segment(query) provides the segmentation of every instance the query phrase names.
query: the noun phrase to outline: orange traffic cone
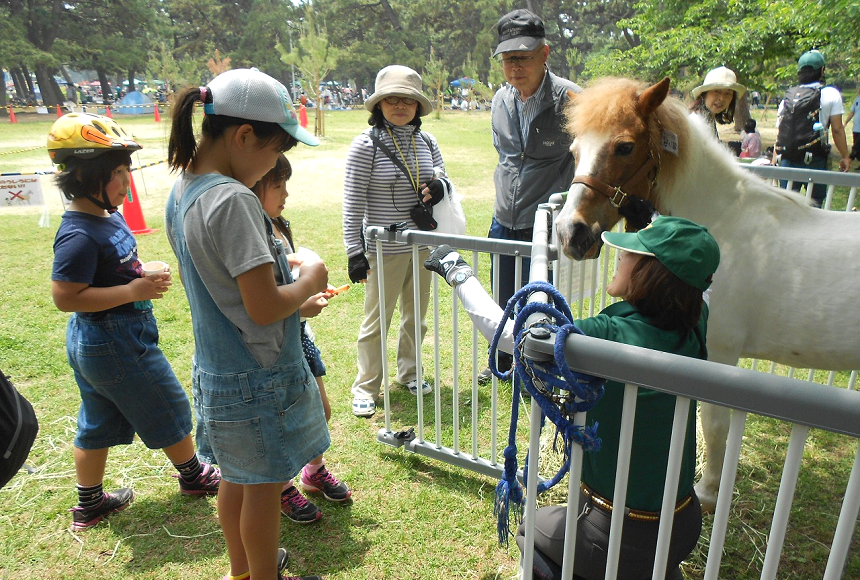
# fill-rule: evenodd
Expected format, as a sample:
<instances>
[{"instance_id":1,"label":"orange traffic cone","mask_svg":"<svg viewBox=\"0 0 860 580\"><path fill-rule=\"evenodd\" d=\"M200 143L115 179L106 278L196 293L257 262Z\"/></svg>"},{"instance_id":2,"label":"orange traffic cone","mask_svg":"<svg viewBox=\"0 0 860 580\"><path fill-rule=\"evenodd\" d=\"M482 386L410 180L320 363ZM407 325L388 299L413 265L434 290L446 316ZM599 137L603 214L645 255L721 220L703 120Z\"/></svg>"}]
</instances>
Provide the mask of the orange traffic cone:
<instances>
[{"instance_id":1,"label":"orange traffic cone","mask_svg":"<svg viewBox=\"0 0 860 580\"><path fill-rule=\"evenodd\" d=\"M160 122L161 120L159 109L157 104L155 104L154 107L154 122Z\"/></svg>"},{"instance_id":2,"label":"orange traffic cone","mask_svg":"<svg viewBox=\"0 0 860 580\"><path fill-rule=\"evenodd\" d=\"M303 128L307 128L308 124L308 118L305 106L302 103L299 108L299 114L300 126Z\"/></svg>"},{"instance_id":3,"label":"orange traffic cone","mask_svg":"<svg viewBox=\"0 0 860 580\"><path fill-rule=\"evenodd\" d=\"M132 174L129 174L130 182L130 187L126 199L122 207L122 213L126 222L133 234L148 234L154 231L150 228L146 224L138 198Z\"/></svg>"},{"instance_id":4,"label":"orange traffic cone","mask_svg":"<svg viewBox=\"0 0 860 580\"><path fill-rule=\"evenodd\" d=\"M57 118L61 118L63 115L61 108L61 107L59 104L56 106Z\"/></svg>"},{"instance_id":5,"label":"orange traffic cone","mask_svg":"<svg viewBox=\"0 0 860 580\"><path fill-rule=\"evenodd\" d=\"M111 118L112 118L111 109L109 105L106 105L106 117Z\"/></svg>"},{"instance_id":6,"label":"orange traffic cone","mask_svg":"<svg viewBox=\"0 0 860 580\"><path fill-rule=\"evenodd\" d=\"M12 107L13 106L8 107L9 111L9 115L10 123L18 123L16 116Z\"/></svg>"}]
</instances>

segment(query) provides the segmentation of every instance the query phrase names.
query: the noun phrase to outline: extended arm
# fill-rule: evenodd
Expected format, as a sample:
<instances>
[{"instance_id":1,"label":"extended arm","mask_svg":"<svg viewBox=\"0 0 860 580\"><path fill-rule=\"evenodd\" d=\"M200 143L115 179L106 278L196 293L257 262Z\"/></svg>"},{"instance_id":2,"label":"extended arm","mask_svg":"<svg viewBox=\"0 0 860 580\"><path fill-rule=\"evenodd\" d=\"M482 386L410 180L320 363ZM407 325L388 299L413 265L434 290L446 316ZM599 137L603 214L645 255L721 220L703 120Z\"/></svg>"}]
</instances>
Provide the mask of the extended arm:
<instances>
[{"instance_id":1,"label":"extended arm","mask_svg":"<svg viewBox=\"0 0 860 580\"><path fill-rule=\"evenodd\" d=\"M503 311L475 278L470 267L461 256L448 245L442 245L432 252L424 264L425 268L441 275L453 288L474 325L488 341L492 341L503 315ZM514 321L507 318L498 346L500 350L509 354L513 353L513 333Z\"/></svg>"}]
</instances>

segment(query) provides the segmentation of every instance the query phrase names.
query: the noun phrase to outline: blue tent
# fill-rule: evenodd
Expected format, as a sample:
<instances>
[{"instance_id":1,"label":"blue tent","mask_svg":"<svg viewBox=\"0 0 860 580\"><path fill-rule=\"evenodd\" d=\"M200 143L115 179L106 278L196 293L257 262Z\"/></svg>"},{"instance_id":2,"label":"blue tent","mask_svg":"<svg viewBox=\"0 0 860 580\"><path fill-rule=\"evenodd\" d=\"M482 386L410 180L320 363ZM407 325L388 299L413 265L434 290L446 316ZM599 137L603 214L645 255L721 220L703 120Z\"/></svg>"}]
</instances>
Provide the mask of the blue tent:
<instances>
[{"instance_id":1,"label":"blue tent","mask_svg":"<svg viewBox=\"0 0 860 580\"><path fill-rule=\"evenodd\" d=\"M120 114L132 115L149 114L153 114L153 103L150 97L138 91L133 91L129 93L118 102L119 108L115 109L114 112Z\"/></svg>"},{"instance_id":2,"label":"blue tent","mask_svg":"<svg viewBox=\"0 0 860 580\"><path fill-rule=\"evenodd\" d=\"M468 77L462 77L452 81L448 85L455 87L468 87L472 86L475 82L475 80Z\"/></svg>"}]
</instances>

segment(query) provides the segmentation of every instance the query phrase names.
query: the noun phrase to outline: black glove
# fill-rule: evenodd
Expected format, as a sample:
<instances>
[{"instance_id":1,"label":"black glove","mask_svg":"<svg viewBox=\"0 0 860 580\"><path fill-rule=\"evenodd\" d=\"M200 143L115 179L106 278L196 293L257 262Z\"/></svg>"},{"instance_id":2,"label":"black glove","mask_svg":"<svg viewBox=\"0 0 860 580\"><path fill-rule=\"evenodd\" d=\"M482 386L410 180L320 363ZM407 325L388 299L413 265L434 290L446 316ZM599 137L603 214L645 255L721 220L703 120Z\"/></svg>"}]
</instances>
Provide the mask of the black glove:
<instances>
[{"instance_id":1,"label":"black glove","mask_svg":"<svg viewBox=\"0 0 860 580\"><path fill-rule=\"evenodd\" d=\"M445 178L437 178L439 179L434 179L427 183L422 185L421 192L426 186L432 198L426 202L434 206L440 202L441 202L445 195L447 195L449 190L449 181ZM422 192L422 200L424 195Z\"/></svg>"},{"instance_id":2,"label":"black glove","mask_svg":"<svg viewBox=\"0 0 860 580\"><path fill-rule=\"evenodd\" d=\"M473 275L471 268L459 254L448 245L441 245L435 249L424 263L424 267L429 270L440 274L450 286L461 283Z\"/></svg>"},{"instance_id":3,"label":"black glove","mask_svg":"<svg viewBox=\"0 0 860 580\"><path fill-rule=\"evenodd\" d=\"M370 266L364 253L363 253L348 257L348 272L351 282L355 283L359 283L363 280L366 280Z\"/></svg>"}]
</instances>

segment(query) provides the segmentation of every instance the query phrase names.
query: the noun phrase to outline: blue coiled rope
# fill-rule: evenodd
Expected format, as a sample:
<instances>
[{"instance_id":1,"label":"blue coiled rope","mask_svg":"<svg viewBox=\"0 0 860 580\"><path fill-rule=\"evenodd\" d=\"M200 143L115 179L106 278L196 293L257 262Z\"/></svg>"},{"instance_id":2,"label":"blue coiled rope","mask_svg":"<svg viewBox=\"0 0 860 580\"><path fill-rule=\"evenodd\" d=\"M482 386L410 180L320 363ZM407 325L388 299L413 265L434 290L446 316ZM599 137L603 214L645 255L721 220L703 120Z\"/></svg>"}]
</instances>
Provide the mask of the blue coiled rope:
<instances>
[{"instance_id":1,"label":"blue coiled rope","mask_svg":"<svg viewBox=\"0 0 860 580\"><path fill-rule=\"evenodd\" d=\"M601 441L596 435L597 424L590 426L575 425L572 421L574 414L590 410L602 398L605 383L604 379L572 371L566 363L564 352L565 341L571 332L583 334L572 322L573 318L565 299L555 287L545 282L534 282L523 287L509 300L490 347L489 366L494 375L504 380L510 379L515 369L511 420L507 447L504 451L504 473L496 488L494 514L497 518L497 529L500 544L505 545L512 534L511 517L516 527L522 520L524 501L523 489L517 478L518 470L516 436L520 396L522 384L542 411L541 429L547 417L556 427L554 448L561 438L564 464L550 480L538 484L537 494L541 493L552 487L569 471L571 446L575 443L581 445L585 451L597 451ZM533 361L523 355L522 348L526 334L533 328L542 328L556 334L553 359L549 361ZM495 356L505 323L510 318L514 320L514 369L500 373L495 363ZM526 329L526 321L533 313L542 313L548 317ZM533 292L547 293L549 302L527 302ZM524 467L524 477L528 472L528 455ZM536 386L535 379L546 386Z\"/></svg>"}]
</instances>

